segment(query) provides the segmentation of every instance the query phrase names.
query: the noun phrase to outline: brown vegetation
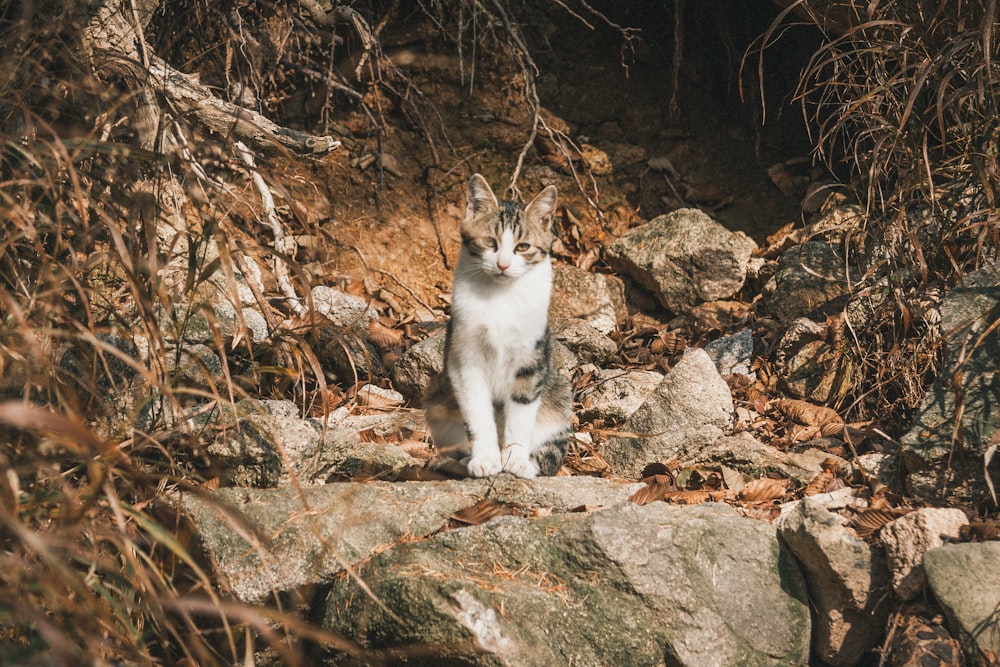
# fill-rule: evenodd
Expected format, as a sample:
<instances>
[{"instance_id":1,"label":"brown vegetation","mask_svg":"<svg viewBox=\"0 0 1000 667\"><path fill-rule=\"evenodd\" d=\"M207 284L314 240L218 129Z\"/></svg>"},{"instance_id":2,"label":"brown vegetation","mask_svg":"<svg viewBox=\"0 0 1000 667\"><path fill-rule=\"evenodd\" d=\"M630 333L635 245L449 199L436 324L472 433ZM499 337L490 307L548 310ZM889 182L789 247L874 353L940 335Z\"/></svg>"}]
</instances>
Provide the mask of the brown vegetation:
<instances>
[{"instance_id":1,"label":"brown vegetation","mask_svg":"<svg viewBox=\"0 0 1000 667\"><path fill-rule=\"evenodd\" d=\"M243 397L287 398L320 417L341 401L353 401L365 370L336 374L323 365L330 347L343 347L343 330L310 316L312 286L326 283L363 296L384 315L371 334L382 359L370 359L370 376L419 335L419 321L444 314L441 290L451 267L455 187L495 149L516 157L503 177L516 194L527 163L537 159L573 174L579 192L570 193L561 260L594 267L604 241L635 223L637 202L602 196L584 146L542 108L536 80L542 75L508 2L347 3L328 12L311 0L240 5L199 2L10 3L0 10L0 375L0 663L45 651L64 664L120 660L140 663L235 664L264 642L294 665L303 641L361 652L282 608L250 608L220 599L184 526L159 501L173 493L204 493L219 481L206 447L211 434L191 427L189 408L220 414ZM912 315L928 298L997 251L996 5L986 0L924 16L895 14L894 3L872 3L876 10L814 54L799 92L822 154L835 169L846 163L870 223L843 243L864 268L856 290L882 294L878 315L848 348L867 381L828 413L783 402L770 407L819 431L852 428L844 420L909 415L934 371L938 338ZM473 90L489 78L491 126L462 129L467 106L445 123L435 99L461 106L452 89L422 91L398 64L408 53L460 71L461 84ZM684 334L642 324L639 316L621 325L621 360L651 367L683 348ZM643 500L729 498L720 479L675 481L668 470L643 491ZM608 27L626 61L642 46L638 32L579 2L564 20ZM742 491L748 514L768 515L788 491L783 482L765 478ZM410 167L387 149L420 155L419 189L392 191L391 179ZM384 53L385 32L413 30L410 52ZM383 225L373 214L414 224L414 238L435 240L399 248L402 225ZM451 519L457 526L515 510L487 507ZM219 298L233 303L233 321L224 323L208 305ZM255 336L247 302L265 319L267 336ZM724 327L699 324L690 332L696 341ZM600 471L599 455L584 451L575 459ZM429 42L448 44L447 52L423 53ZM674 58L674 91L684 59ZM406 13L424 17L417 30Z\"/></svg>"}]
</instances>

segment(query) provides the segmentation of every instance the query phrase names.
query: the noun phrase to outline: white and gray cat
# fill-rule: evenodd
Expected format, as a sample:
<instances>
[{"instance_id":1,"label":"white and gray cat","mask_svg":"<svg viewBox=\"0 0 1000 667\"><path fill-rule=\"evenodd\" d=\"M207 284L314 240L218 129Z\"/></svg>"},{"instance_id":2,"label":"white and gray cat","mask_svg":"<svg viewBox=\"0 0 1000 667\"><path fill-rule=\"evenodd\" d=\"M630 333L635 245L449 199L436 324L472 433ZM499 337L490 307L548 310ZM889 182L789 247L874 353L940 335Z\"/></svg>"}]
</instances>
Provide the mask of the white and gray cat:
<instances>
[{"instance_id":1,"label":"white and gray cat","mask_svg":"<svg viewBox=\"0 0 1000 667\"><path fill-rule=\"evenodd\" d=\"M444 452L462 458L470 475L481 478L505 471L524 478L555 474L560 468L571 436L572 394L568 383L555 365L553 340L547 324L552 281L551 247L553 240L552 225L557 203L556 186L548 186L525 206L509 201L498 201L484 177L475 173L468 183L466 216L461 226L462 249L455 273L451 316L446 335L444 370L429 384L423 403L435 445Z\"/></svg>"}]
</instances>

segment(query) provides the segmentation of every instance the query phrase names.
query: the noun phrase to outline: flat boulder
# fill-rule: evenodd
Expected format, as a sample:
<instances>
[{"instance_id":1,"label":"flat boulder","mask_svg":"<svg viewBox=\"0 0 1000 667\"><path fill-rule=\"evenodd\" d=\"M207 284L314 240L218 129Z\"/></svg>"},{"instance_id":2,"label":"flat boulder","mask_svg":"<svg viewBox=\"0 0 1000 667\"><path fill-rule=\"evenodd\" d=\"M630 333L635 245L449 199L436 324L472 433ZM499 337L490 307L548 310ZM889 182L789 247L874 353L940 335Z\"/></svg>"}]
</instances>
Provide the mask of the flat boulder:
<instances>
[{"instance_id":1,"label":"flat boulder","mask_svg":"<svg viewBox=\"0 0 1000 667\"><path fill-rule=\"evenodd\" d=\"M301 487L301 494L289 485L276 488L224 488L202 497L186 494L177 497L174 504L187 515L204 554L224 590L237 599L256 604L299 587L324 582L350 565L404 541L424 537L448 525L450 517L487 499L527 511L564 512L583 506L591 508L620 503L642 486L638 484L621 484L602 479L583 477L519 480L507 474L491 479L433 482L350 482Z\"/></svg>"},{"instance_id":2,"label":"flat boulder","mask_svg":"<svg viewBox=\"0 0 1000 667\"><path fill-rule=\"evenodd\" d=\"M779 545L772 525L740 517L731 508L716 503L687 508L655 503L641 507L625 503L586 515L564 514L537 520L503 517L480 526L445 531L428 540L398 545L360 566L356 572L373 594L368 596L353 577L342 576L335 580L325 604L324 624L329 630L369 648L407 656L407 665L509 665L605 667L609 665L800 665L808 663L810 623L801 574Z\"/></svg>"}]
</instances>

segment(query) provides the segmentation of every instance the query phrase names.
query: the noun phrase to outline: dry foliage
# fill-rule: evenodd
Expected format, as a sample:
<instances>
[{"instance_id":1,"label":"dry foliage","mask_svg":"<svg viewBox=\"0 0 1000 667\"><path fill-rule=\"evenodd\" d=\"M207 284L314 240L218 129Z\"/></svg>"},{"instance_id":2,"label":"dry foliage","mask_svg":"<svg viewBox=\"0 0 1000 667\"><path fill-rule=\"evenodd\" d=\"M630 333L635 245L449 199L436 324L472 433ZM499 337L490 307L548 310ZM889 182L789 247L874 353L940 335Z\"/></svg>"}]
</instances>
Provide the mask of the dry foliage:
<instances>
[{"instance_id":1,"label":"dry foliage","mask_svg":"<svg viewBox=\"0 0 1000 667\"><path fill-rule=\"evenodd\" d=\"M852 279L853 300L868 316L851 322L854 343L844 349L859 380L841 403L843 415L852 420L880 419L889 424L904 424L919 405L929 380L939 371L941 335L933 312L942 290L996 255L1000 242L997 114L1000 88L998 71L997 3L992 0L946 1L934 3L832 3L837 24L804 70L797 93L820 158L835 172L841 172L865 211L861 226L839 238L847 262L862 269ZM807 15L810 3L795 0L759 41L763 46L788 26L781 21L794 9ZM780 251L790 235L784 231L770 239L774 252ZM814 16L815 25L827 29L822 17Z\"/></svg>"},{"instance_id":2,"label":"dry foliage","mask_svg":"<svg viewBox=\"0 0 1000 667\"><path fill-rule=\"evenodd\" d=\"M162 501L179 491L202 495L219 482L205 448L214 434L197 420L225 422L237 401L248 396L289 398L324 415L343 394L332 389L298 318L307 288L290 239L319 235L295 214L297 206L270 170L263 144L249 148L212 126L175 94L205 94L197 77L172 73L160 55L184 57L227 99L202 97L199 104L226 112L246 103L280 116L273 92L317 83L307 77L290 79L296 67L317 56L312 47L343 40L346 26L316 25L293 5L280 4L257 14L243 8L221 15L203 3L174 6L175 13L146 14L150 3L140 3L148 43L133 39L143 58L132 62L106 38L121 25L135 27L113 4L54 2L5 7L0 13L0 218L0 374L0 433L0 538L3 544L0 662L20 663L45 649L61 664L235 664L252 658L255 637L272 646L284 664L302 664L298 644L305 639L357 654L356 647L278 610L221 601L214 581L195 559L188 535ZM270 70L248 58L245 42L258 28L274 58ZM251 130L228 117L237 138L244 129L265 139L273 123L254 109L246 112L261 125ZM273 149L278 154L309 135L289 130ZM232 69L221 72L208 54L226 53ZM109 48L87 53L80 43L83 25L90 27L82 42ZM228 88L236 71L249 91ZM212 306L225 301L232 307L229 319ZM248 299L262 323L250 319ZM238 282L252 297L235 293Z\"/></svg>"}]
</instances>

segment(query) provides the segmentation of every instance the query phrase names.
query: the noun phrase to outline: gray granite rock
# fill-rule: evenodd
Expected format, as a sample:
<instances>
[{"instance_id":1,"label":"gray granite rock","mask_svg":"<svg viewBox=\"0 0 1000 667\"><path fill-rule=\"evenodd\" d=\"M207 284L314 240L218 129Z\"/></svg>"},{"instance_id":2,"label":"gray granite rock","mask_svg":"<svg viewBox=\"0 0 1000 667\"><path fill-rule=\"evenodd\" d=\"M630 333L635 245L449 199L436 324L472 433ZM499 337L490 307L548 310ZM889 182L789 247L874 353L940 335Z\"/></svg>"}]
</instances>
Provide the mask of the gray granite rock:
<instances>
[{"instance_id":1,"label":"gray granite rock","mask_svg":"<svg viewBox=\"0 0 1000 667\"><path fill-rule=\"evenodd\" d=\"M780 257L775 274L765 287L759 310L782 322L790 322L802 316L822 320L825 316L842 309L848 295L848 277L844 261L828 243L817 241L808 241L787 250Z\"/></svg>"},{"instance_id":2,"label":"gray granite rock","mask_svg":"<svg viewBox=\"0 0 1000 667\"><path fill-rule=\"evenodd\" d=\"M618 321L626 315L624 284L619 278L603 274L589 272L573 266L560 265L554 268L552 293L550 309L550 319L579 319L589 324L600 333L607 334L615 329Z\"/></svg>"},{"instance_id":3,"label":"gray granite rock","mask_svg":"<svg viewBox=\"0 0 1000 667\"><path fill-rule=\"evenodd\" d=\"M989 497L984 470L984 454L1000 429L1000 372L996 363L1000 356L1000 329L991 329L1000 315L1000 271L995 267L971 273L966 278L966 287L956 288L946 295L941 305L941 331L945 333L945 359L937 380L927 392L922 406L910 430L901 439L901 451L908 491L928 501L981 502ZM961 407L962 423L957 431L962 441L955 442L955 421L959 408L956 392L956 379L961 381ZM1000 480L1000 456L989 469L995 488Z\"/></svg>"},{"instance_id":4,"label":"gray granite rock","mask_svg":"<svg viewBox=\"0 0 1000 667\"><path fill-rule=\"evenodd\" d=\"M801 576L790 558L779 548L772 525L739 517L728 506L709 504L685 509L656 502L643 507L620 505L586 515L555 515L536 521L504 516L481 526L448 531L429 540L397 546L359 567L358 574L380 602L365 594L352 578L337 578L326 602L325 624L329 630L373 648L402 650L415 643L438 648L429 655L409 658L407 665L605 666L610 665L800 665L808 663L810 621Z\"/></svg>"},{"instance_id":5,"label":"gray granite rock","mask_svg":"<svg viewBox=\"0 0 1000 667\"><path fill-rule=\"evenodd\" d=\"M648 463L676 457L684 458L718 440L731 423L733 414L733 401L729 388L704 350L690 347L682 355L657 388L619 428L633 435L611 437L605 445L603 453L615 473L627 477L635 478Z\"/></svg>"},{"instance_id":6,"label":"gray granite rock","mask_svg":"<svg viewBox=\"0 0 1000 667\"><path fill-rule=\"evenodd\" d=\"M618 369L599 369L594 373L593 384L581 390L577 400L584 406L576 413L581 420L591 420L599 418L609 422L620 422L632 415L655 390L663 379L663 374L653 371Z\"/></svg>"},{"instance_id":7,"label":"gray granite rock","mask_svg":"<svg viewBox=\"0 0 1000 667\"><path fill-rule=\"evenodd\" d=\"M968 519L962 510L955 508L927 508L917 509L885 525L880 532L880 537L885 549L893 579L893 586L898 596L904 600L912 600L922 593L926 579L922 561L924 553L931 549L944 545L946 539L958 539L960 527L968 524Z\"/></svg>"},{"instance_id":8,"label":"gray granite rock","mask_svg":"<svg viewBox=\"0 0 1000 667\"><path fill-rule=\"evenodd\" d=\"M681 313L700 303L730 297L741 288L746 278L748 260L757 246L754 241L741 232L731 232L698 209L686 208L661 216L620 236L606 251L606 260L613 269L627 275L655 295L662 305L672 312Z\"/></svg>"},{"instance_id":9,"label":"gray granite rock","mask_svg":"<svg viewBox=\"0 0 1000 667\"><path fill-rule=\"evenodd\" d=\"M800 564L806 577L813 614L814 633L813 650L820 660L832 666L852 667L873 648L883 634L890 609L890 576L881 552L873 546L861 540L846 527L847 519L828 510L823 497L835 494L821 494L801 499L786 509L778 521L778 533Z\"/></svg>"},{"instance_id":10,"label":"gray granite rock","mask_svg":"<svg viewBox=\"0 0 1000 667\"><path fill-rule=\"evenodd\" d=\"M269 489L221 489L202 498L191 495L178 496L176 502L190 517L205 554L224 589L243 602L260 603L279 592L326 581L344 569L345 564L355 563L407 540L426 536L445 526L451 515L486 498L560 513L584 505L592 507L620 503L642 486L638 484L621 484L602 479L581 477L522 480L503 474L494 479L435 482L350 482L304 487L300 496L292 486Z\"/></svg>"},{"instance_id":11,"label":"gray granite rock","mask_svg":"<svg viewBox=\"0 0 1000 667\"><path fill-rule=\"evenodd\" d=\"M950 544L929 550L923 556L923 564L931 591L944 611L953 635L972 653L976 649L1000 656L1000 542L993 541L981 543Z\"/></svg>"}]
</instances>

